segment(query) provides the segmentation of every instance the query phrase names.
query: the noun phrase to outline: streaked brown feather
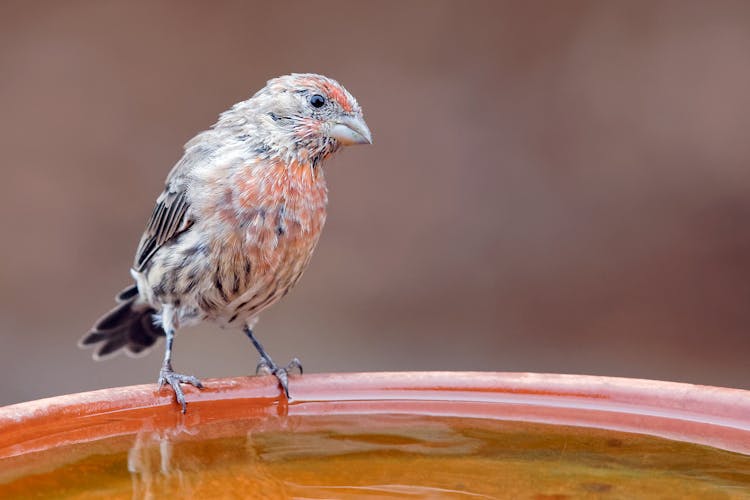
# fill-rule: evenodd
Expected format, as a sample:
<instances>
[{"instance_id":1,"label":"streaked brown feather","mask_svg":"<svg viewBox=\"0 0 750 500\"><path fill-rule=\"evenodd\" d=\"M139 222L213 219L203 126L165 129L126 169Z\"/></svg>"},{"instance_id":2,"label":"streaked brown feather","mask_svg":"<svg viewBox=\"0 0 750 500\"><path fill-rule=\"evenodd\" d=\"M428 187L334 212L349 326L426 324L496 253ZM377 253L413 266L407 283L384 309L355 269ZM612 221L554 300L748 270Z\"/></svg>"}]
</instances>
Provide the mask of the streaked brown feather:
<instances>
[{"instance_id":1,"label":"streaked brown feather","mask_svg":"<svg viewBox=\"0 0 750 500\"><path fill-rule=\"evenodd\" d=\"M190 228L194 222L187 215L189 207L184 189L174 190L168 186L158 199L143 235L136 253L133 267L137 272L141 272L157 250L167 242Z\"/></svg>"}]
</instances>

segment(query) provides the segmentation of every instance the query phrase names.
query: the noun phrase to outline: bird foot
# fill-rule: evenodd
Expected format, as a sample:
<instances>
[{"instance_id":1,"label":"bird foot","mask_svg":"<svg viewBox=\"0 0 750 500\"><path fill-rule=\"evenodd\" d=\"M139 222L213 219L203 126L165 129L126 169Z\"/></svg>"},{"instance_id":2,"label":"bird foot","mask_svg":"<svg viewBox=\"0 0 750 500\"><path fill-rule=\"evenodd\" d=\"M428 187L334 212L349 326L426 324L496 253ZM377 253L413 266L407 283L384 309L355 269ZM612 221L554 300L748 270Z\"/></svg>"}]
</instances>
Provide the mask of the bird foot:
<instances>
[{"instance_id":1,"label":"bird foot","mask_svg":"<svg viewBox=\"0 0 750 500\"><path fill-rule=\"evenodd\" d=\"M181 412L185 415L186 411L187 405L183 391L180 384L190 384L201 390L204 387L200 380L194 376L175 373L171 368L162 368L159 375L158 384L159 390L167 383L173 390L177 401L181 406Z\"/></svg>"},{"instance_id":2,"label":"bird foot","mask_svg":"<svg viewBox=\"0 0 750 500\"><path fill-rule=\"evenodd\" d=\"M297 369L301 375L303 372L303 368L298 358L293 358L286 367L280 367L271 361L270 363L267 361L262 359L258 364L256 368L256 374L274 375L282 388L287 399L290 399L288 385L288 374Z\"/></svg>"}]
</instances>

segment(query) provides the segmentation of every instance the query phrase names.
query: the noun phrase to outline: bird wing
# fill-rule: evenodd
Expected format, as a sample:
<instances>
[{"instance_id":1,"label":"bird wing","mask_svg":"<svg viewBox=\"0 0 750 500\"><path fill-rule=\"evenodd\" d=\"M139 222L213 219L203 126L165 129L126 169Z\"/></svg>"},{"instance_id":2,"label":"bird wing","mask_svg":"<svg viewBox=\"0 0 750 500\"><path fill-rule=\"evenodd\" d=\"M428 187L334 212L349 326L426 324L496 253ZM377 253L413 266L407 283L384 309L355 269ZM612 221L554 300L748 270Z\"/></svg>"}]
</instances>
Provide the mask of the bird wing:
<instances>
[{"instance_id":1,"label":"bird wing","mask_svg":"<svg viewBox=\"0 0 750 500\"><path fill-rule=\"evenodd\" d=\"M188 186L190 182L191 174L195 168L210 160L215 148L210 147L216 131L209 130L197 135L185 145L185 154L173 168L167 176L165 188L158 198L154 209L137 249L133 267L136 272L141 272L156 252L166 243L188 230L193 224L195 220L191 213L188 197Z\"/></svg>"},{"instance_id":2,"label":"bird wing","mask_svg":"<svg viewBox=\"0 0 750 500\"><path fill-rule=\"evenodd\" d=\"M189 206L186 196L186 185L177 187L169 182L157 201L155 207L139 244L134 261L134 271L141 272L157 250L170 240L189 229L194 222L189 215Z\"/></svg>"}]
</instances>

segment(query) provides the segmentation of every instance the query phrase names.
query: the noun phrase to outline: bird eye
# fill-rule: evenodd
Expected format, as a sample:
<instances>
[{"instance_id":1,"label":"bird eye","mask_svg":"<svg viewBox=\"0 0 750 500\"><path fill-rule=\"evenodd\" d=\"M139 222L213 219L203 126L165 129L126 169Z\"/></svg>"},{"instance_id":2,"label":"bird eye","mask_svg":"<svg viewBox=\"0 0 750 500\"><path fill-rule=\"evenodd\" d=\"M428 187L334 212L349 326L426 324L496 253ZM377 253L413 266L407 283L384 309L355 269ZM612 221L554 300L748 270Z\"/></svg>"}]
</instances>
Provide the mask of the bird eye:
<instances>
[{"instance_id":1,"label":"bird eye","mask_svg":"<svg viewBox=\"0 0 750 500\"><path fill-rule=\"evenodd\" d=\"M318 94L314 94L316 95L311 96L309 101L311 106L315 108L320 108L324 105L326 101L324 97Z\"/></svg>"}]
</instances>

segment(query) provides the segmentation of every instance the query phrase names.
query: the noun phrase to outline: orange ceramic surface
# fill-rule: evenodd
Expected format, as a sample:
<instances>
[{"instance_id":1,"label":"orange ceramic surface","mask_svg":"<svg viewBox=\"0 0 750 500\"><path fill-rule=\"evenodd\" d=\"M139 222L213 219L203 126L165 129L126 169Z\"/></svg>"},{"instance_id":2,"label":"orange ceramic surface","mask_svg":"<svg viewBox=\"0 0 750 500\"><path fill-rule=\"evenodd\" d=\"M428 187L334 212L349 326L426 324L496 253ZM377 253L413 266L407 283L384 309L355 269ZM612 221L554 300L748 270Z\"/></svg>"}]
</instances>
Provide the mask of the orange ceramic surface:
<instances>
[{"instance_id":1,"label":"orange ceramic surface","mask_svg":"<svg viewBox=\"0 0 750 500\"><path fill-rule=\"evenodd\" d=\"M155 385L132 386L57 397L0 408L0 459L70 443L138 433L146 424L150 430L195 426L214 422L282 415L359 415L400 414L483 418L588 427L640 433L710 446L725 450L750 454L750 391L657 381L589 376L518 373L424 372L410 373L312 374L290 378L293 400L288 403L279 397L279 389L273 377L250 377L208 380L202 392L187 386L188 410L186 415L181 415L169 389L157 390Z\"/></svg>"}]
</instances>

